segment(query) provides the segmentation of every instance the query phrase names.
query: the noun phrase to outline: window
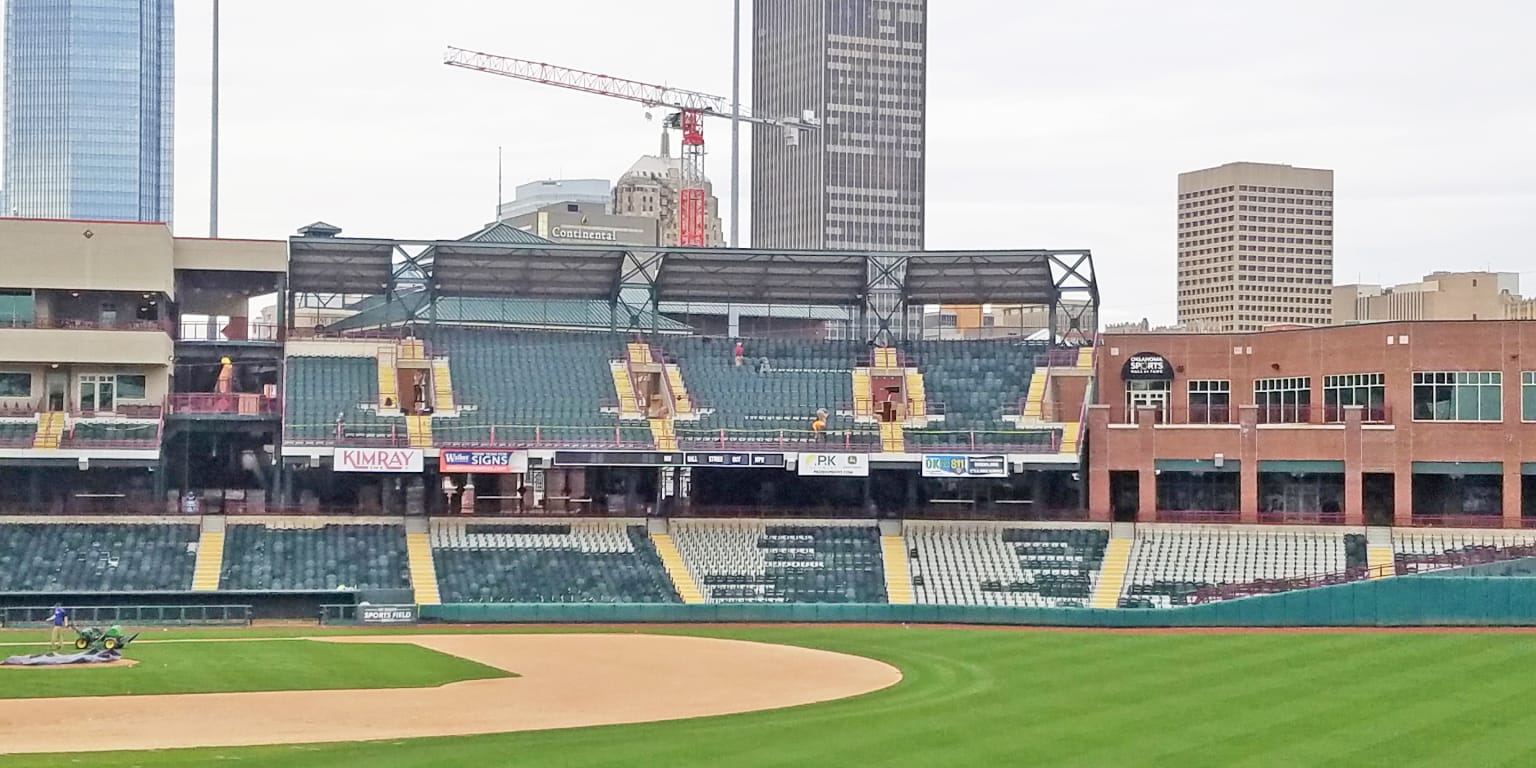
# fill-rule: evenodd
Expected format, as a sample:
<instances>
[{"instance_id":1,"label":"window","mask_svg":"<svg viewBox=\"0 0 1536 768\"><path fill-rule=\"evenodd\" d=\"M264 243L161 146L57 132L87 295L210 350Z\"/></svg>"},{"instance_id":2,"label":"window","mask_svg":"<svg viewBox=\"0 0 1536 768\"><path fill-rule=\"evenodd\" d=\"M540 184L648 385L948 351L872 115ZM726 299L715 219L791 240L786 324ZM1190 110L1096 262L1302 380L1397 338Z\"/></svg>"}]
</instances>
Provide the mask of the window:
<instances>
[{"instance_id":1,"label":"window","mask_svg":"<svg viewBox=\"0 0 1536 768\"><path fill-rule=\"evenodd\" d=\"M31 373L0 372L0 398L31 398Z\"/></svg>"},{"instance_id":2,"label":"window","mask_svg":"<svg viewBox=\"0 0 1536 768\"><path fill-rule=\"evenodd\" d=\"M147 383L145 375L139 374L133 375L120 373L117 377L117 395L120 399L129 400L145 400Z\"/></svg>"},{"instance_id":3,"label":"window","mask_svg":"<svg viewBox=\"0 0 1536 768\"><path fill-rule=\"evenodd\" d=\"M1231 419L1230 380L1189 380L1188 385L1189 423L1229 423Z\"/></svg>"},{"instance_id":4,"label":"window","mask_svg":"<svg viewBox=\"0 0 1536 768\"><path fill-rule=\"evenodd\" d=\"M0 291L0 327L9 326L31 326L34 321L34 299L31 291Z\"/></svg>"},{"instance_id":5,"label":"window","mask_svg":"<svg viewBox=\"0 0 1536 768\"><path fill-rule=\"evenodd\" d=\"M1522 372L1522 421L1536 421L1536 371Z\"/></svg>"},{"instance_id":6,"label":"window","mask_svg":"<svg viewBox=\"0 0 1536 768\"><path fill-rule=\"evenodd\" d=\"M1305 423L1310 421L1310 379L1306 377L1284 377L1282 378L1260 379L1254 381L1255 403L1258 407L1258 423Z\"/></svg>"},{"instance_id":7,"label":"window","mask_svg":"<svg viewBox=\"0 0 1536 768\"><path fill-rule=\"evenodd\" d=\"M1170 384L1169 380L1153 380L1149 381L1127 381L1126 402L1126 423L1138 423L1137 411L1142 408L1152 408L1156 410L1153 422L1160 423L1166 422Z\"/></svg>"},{"instance_id":8,"label":"window","mask_svg":"<svg viewBox=\"0 0 1536 768\"><path fill-rule=\"evenodd\" d=\"M1502 421L1501 395L1503 375L1499 372L1414 372L1413 377L1413 418L1417 421Z\"/></svg>"},{"instance_id":9,"label":"window","mask_svg":"<svg viewBox=\"0 0 1536 768\"><path fill-rule=\"evenodd\" d=\"M1325 408L1324 421L1329 422L1344 422L1344 406L1363 406L1362 420L1366 422L1382 422L1386 420L1384 404L1385 398L1384 374L1380 373L1329 375L1324 377L1324 402Z\"/></svg>"}]
</instances>

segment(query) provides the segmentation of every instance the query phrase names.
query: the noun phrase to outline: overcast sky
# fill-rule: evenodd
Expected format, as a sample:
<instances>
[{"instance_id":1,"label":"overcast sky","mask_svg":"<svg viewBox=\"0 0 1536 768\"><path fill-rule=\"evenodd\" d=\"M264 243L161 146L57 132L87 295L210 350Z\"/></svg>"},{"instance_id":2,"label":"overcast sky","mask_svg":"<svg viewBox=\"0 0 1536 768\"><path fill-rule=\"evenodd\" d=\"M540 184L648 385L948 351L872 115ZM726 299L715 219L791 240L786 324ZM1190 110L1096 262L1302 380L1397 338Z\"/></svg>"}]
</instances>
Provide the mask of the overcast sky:
<instances>
[{"instance_id":1,"label":"overcast sky","mask_svg":"<svg viewBox=\"0 0 1536 768\"><path fill-rule=\"evenodd\" d=\"M1490 0L1294 0L1284 3L1223 0L929 0L928 248L1090 248L1095 255L1107 321L1174 318L1175 174L1242 159L1334 168L1337 187L1336 280L1402 283L1434 269L1489 268L1524 272L1527 293L1536 292L1536 255L1529 232L1536 209L1535 3ZM440 63L447 44L727 95L730 89L730 4L727 0L536 2L529 0L227 0L223 3L221 235L281 239L312 220L333 222L351 236L460 237L494 214L497 145L505 147L506 186L547 177L618 177L639 154L655 151L659 128L638 105L450 68ZM177 14L176 231L183 236L207 233L209 4L180 0ZM709 125L709 173L723 196L728 172L728 122ZM749 94L750 35L744 35L743 97Z\"/></svg>"}]
</instances>

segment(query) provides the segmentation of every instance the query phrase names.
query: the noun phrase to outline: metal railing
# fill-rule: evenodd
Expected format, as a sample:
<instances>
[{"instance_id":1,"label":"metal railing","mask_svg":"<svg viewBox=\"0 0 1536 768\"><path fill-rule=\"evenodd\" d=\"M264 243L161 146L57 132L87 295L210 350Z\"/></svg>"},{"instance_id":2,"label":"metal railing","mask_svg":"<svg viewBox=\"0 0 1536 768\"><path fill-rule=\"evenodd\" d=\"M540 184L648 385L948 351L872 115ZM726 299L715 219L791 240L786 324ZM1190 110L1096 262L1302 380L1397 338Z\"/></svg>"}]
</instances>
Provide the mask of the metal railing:
<instances>
[{"instance_id":1,"label":"metal railing","mask_svg":"<svg viewBox=\"0 0 1536 768\"><path fill-rule=\"evenodd\" d=\"M127 319L104 321L100 319L74 318L55 318L40 320L33 318L19 318L13 317L0 321L0 328L51 330L135 331L140 332L163 332L169 335L174 333L174 327L170 320L149 320Z\"/></svg>"},{"instance_id":2,"label":"metal railing","mask_svg":"<svg viewBox=\"0 0 1536 768\"><path fill-rule=\"evenodd\" d=\"M1240 523L1240 512L1236 510L1158 510L1156 514L1158 522L1183 523L1231 524Z\"/></svg>"},{"instance_id":3,"label":"metal railing","mask_svg":"<svg viewBox=\"0 0 1536 768\"><path fill-rule=\"evenodd\" d=\"M167 413L174 415L221 415L262 416L275 415L281 412L280 402L274 397L250 393L174 393L166 396Z\"/></svg>"},{"instance_id":4,"label":"metal railing","mask_svg":"<svg viewBox=\"0 0 1536 768\"><path fill-rule=\"evenodd\" d=\"M1342 584L1395 574L1394 565L1385 565L1370 567L1359 567L1335 573L1279 579L1266 579L1240 584L1230 584L1210 586L1199 589L1189 596L1189 603L1198 604L1268 594Z\"/></svg>"},{"instance_id":5,"label":"metal railing","mask_svg":"<svg viewBox=\"0 0 1536 768\"><path fill-rule=\"evenodd\" d=\"M77 606L65 604L75 625L118 624L143 625L195 624L212 625L250 625L255 611L251 605L125 605ZM51 606L0 607L0 627L44 626L51 616L53 610Z\"/></svg>"},{"instance_id":6,"label":"metal railing","mask_svg":"<svg viewBox=\"0 0 1536 768\"><path fill-rule=\"evenodd\" d=\"M183 319L179 325L177 340L187 342L255 342L270 343L279 341L279 326L273 323L252 322L238 323L230 321L222 322L213 320L201 321Z\"/></svg>"},{"instance_id":7,"label":"metal railing","mask_svg":"<svg viewBox=\"0 0 1536 768\"><path fill-rule=\"evenodd\" d=\"M1399 553L1395 555L1396 573L1400 575L1433 571L1533 557L1536 557L1536 546L1528 545L1502 548L1487 546L1476 546L1440 553Z\"/></svg>"}]
</instances>

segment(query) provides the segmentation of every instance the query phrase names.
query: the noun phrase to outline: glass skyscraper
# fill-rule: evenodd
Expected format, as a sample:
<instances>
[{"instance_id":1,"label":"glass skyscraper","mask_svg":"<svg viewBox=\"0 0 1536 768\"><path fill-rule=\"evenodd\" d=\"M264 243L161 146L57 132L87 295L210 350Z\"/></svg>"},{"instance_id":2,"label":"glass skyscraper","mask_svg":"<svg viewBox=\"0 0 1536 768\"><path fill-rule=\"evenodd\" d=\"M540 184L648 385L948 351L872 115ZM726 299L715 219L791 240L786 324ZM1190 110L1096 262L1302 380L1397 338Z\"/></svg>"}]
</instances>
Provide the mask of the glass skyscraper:
<instances>
[{"instance_id":1,"label":"glass skyscraper","mask_svg":"<svg viewBox=\"0 0 1536 768\"><path fill-rule=\"evenodd\" d=\"M3 216L169 222L172 214L173 59L174 0L7 0L4 51L5 78Z\"/></svg>"}]
</instances>

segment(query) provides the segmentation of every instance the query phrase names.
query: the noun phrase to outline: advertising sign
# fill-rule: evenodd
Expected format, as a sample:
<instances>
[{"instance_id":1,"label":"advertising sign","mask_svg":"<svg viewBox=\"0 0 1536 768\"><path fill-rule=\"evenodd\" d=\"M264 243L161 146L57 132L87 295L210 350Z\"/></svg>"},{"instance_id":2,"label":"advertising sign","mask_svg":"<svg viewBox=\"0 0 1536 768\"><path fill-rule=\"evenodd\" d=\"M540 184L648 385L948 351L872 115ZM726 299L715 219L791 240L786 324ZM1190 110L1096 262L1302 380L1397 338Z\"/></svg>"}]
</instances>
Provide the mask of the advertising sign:
<instances>
[{"instance_id":1,"label":"advertising sign","mask_svg":"<svg viewBox=\"0 0 1536 768\"><path fill-rule=\"evenodd\" d=\"M865 477L869 475L869 465L866 455L854 453L802 453L798 456L797 473L802 476L822 476Z\"/></svg>"},{"instance_id":2,"label":"advertising sign","mask_svg":"<svg viewBox=\"0 0 1536 768\"><path fill-rule=\"evenodd\" d=\"M358 605L358 615L359 622L366 624L412 624L417 622L416 605Z\"/></svg>"},{"instance_id":3,"label":"advertising sign","mask_svg":"<svg viewBox=\"0 0 1536 768\"><path fill-rule=\"evenodd\" d=\"M424 465L422 449L376 448L337 448L334 453L334 472L388 473L422 473Z\"/></svg>"},{"instance_id":4,"label":"advertising sign","mask_svg":"<svg viewBox=\"0 0 1536 768\"><path fill-rule=\"evenodd\" d=\"M526 473L528 465L528 458L526 452L515 451L477 450L452 450L444 449L439 455L439 471L443 473L500 474Z\"/></svg>"},{"instance_id":5,"label":"advertising sign","mask_svg":"<svg viewBox=\"0 0 1536 768\"><path fill-rule=\"evenodd\" d=\"M1173 368L1167 359L1157 353L1144 352L1131 355L1123 366L1122 373L1123 380L1128 381L1171 380L1174 376Z\"/></svg>"},{"instance_id":6,"label":"advertising sign","mask_svg":"<svg viewBox=\"0 0 1536 768\"><path fill-rule=\"evenodd\" d=\"M1009 470L1006 455L931 455L924 457L922 472L923 477L961 477L976 478L980 477L999 478L1008 477Z\"/></svg>"},{"instance_id":7,"label":"advertising sign","mask_svg":"<svg viewBox=\"0 0 1536 768\"><path fill-rule=\"evenodd\" d=\"M561 450L554 453L554 466L688 466L758 468L786 466L784 455L780 453L720 452L593 451L569 451Z\"/></svg>"}]
</instances>

